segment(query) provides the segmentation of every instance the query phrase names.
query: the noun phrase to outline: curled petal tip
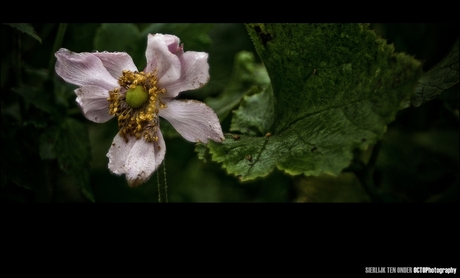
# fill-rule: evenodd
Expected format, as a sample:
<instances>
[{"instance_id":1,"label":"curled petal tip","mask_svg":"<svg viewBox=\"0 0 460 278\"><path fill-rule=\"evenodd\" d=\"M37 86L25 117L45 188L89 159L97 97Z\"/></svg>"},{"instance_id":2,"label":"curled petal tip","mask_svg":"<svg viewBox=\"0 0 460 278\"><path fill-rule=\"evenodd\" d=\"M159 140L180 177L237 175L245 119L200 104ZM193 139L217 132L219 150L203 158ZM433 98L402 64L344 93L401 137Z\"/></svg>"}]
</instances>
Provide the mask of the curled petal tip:
<instances>
[{"instance_id":1,"label":"curled petal tip","mask_svg":"<svg viewBox=\"0 0 460 278\"><path fill-rule=\"evenodd\" d=\"M127 179L128 185L133 188L135 188L144 183L149 179L145 180L138 178L140 179Z\"/></svg>"}]
</instances>

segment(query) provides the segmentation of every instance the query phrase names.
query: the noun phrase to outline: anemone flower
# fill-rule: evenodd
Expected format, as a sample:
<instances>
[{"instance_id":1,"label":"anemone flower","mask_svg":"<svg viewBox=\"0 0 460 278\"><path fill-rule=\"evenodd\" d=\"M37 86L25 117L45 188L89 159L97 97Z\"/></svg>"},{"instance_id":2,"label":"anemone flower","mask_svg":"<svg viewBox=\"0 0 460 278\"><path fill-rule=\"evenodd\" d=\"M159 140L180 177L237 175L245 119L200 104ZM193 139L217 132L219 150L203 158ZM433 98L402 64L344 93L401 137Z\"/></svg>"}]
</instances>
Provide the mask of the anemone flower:
<instances>
[{"instance_id":1,"label":"anemone flower","mask_svg":"<svg viewBox=\"0 0 460 278\"><path fill-rule=\"evenodd\" d=\"M109 159L108 168L117 175L125 174L129 185L135 187L147 181L163 161L166 151L165 142L160 129L159 115L165 119L188 141L206 143L210 139L220 143L224 138L219 120L214 111L204 103L192 100L180 100L176 99L180 92L197 89L205 85L209 79L208 53L203 52L183 51L183 45L179 45L179 38L173 35L149 34L146 52L147 65L144 70L139 72L132 59L126 52L93 52L75 53L63 48L56 52L57 61L55 69L58 75L67 82L79 86L75 91L77 96L76 101L86 118L97 123L103 123L117 116L119 131L113 140L107 155Z\"/></svg>"}]
</instances>

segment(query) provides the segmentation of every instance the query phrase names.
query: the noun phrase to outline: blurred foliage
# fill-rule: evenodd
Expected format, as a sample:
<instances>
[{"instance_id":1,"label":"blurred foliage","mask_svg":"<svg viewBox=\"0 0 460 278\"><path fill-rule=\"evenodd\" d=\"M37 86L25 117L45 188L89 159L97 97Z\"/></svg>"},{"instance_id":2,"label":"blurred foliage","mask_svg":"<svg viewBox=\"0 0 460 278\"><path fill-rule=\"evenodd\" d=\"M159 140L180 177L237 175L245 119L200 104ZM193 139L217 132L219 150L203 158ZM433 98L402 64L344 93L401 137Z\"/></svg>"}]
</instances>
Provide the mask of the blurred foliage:
<instances>
[{"instance_id":1,"label":"blurred foliage","mask_svg":"<svg viewBox=\"0 0 460 278\"><path fill-rule=\"evenodd\" d=\"M369 196L360 183L354 173L343 172L336 177L335 176L323 175L316 177L300 177L295 179L295 183L298 193L295 202L341 202L339 203L348 202L370 202L371 200Z\"/></svg>"},{"instance_id":2,"label":"blurred foliage","mask_svg":"<svg viewBox=\"0 0 460 278\"><path fill-rule=\"evenodd\" d=\"M239 127L237 116L247 113L258 100L257 93L268 92L265 79L255 80L250 74L265 71L243 24L94 24L80 23L68 24L65 28L53 22L15 25L1 24L1 141L2 145L0 197L3 202L158 202L156 175L149 182L137 188L127 186L125 178L111 174L107 167L108 160L106 154L117 131L116 120L101 125L90 122L83 117L75 102L75 87L64 82L54 72L55 48L64 47L76 52L106 51L126 51L132 56L139 69L145 66L146 33L153 32L176 34L180 38L185 50L209 52L211 81L197 91L183 92L180 97L205 100L212 106L215 99L227 97L234 99L218 113L228 140L236 140L235 133L259 134L264 141L266 128L243 131ZM248 182L241 182L221 169L221 165L209 160L200 160L195 151L195 145L182 139L175 131L165 132L167 151L165 160L169 202L366 202L370 201L407 202L458 202L459 180L458 169L458 83L419 107L401 110L380 143L381 147L355 151L355 162L336 178L328 176L312 177L300 176L293 178L276 170L266 178ZM458 37L458 31L455 24L371 24L371 29L394 45L396 52L404 52L423 62L423 69L426 73L446 57ZM206 147L201 154L201 158L209 157ZM238 71L249 74L245 82ZM162 130L167 129L167 122L161 122ZM252 163L245 157L245 163ZM253 68L244 68L252 64Z\"/></svg>"}]
</instances>

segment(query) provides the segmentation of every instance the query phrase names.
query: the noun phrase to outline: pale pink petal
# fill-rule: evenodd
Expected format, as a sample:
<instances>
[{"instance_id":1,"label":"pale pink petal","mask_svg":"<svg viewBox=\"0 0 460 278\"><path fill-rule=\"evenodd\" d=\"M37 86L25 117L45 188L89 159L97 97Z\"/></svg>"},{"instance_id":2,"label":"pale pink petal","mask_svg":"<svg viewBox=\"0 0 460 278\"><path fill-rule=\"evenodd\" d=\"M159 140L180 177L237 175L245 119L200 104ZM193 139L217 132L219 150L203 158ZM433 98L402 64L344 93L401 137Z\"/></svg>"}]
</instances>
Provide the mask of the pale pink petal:
<instances>
[{"instance_id":1,"label":"pale pink petal","mask_svg":"<svg viewBox=\"0 0 460 278\"><path fill-rule=\"evenodd\" d=\"M181 92L189 90L197 89L203 86L208 82L210 77L209 74L208 54L204 52L199 52L187 51L180 57L181 65L181 77L177 80L166 83L161 83L160 85L167 90L166 97L175 97Z\"/></svg>"},{"instance_id":2,"label":"pale pink petal","mask_svg":"<svg viewBox=\"0 0 460 278\"><path fill-rule=\"evenodd\" d=\"M77 96L76 100L82 111L85 117L90 120L97 123L102 123L109 120L114 117L110 114L108 109L109 103L107 99L109 95L108 91L102 88L95 86L84 86L74 90Z\"/></svg>"},{"instance_id":3,"label":"pale pink petal","mask_svg":"<svg viewBox=\"0 0 460 278\"><path fill-rule=\"evenodd\" d=\"M158 78L158 85L163 86L162 84L168 84L177 80L181 77L181 62L179 58L176 54L182 54L182 51L178 50L179 44L179 38L173 35L153 34L155 35L149 34L148 39L146 53L147 65L144 72L152 72L157 69L156 74Z\"/></svg>"},{"instance_id":4,"label":"pale pink petal","mask_svg":"<svg viewBox=\"0 0 460 278\"><path fill-rule=\"evenodd\" d=\"M118 132L113 140L112 144L107 154L109 161L108 167L112 172L116 174L121 175L126 173L125 163L128 155L137 140L136 139L132 139L127 142L125 140Z\"/></svg>"},{"instance_id":5,"label":"pale pink petal","mask_svg":"<svg viewBox=\"0 0 460 278\"><path fill-rule=\"evenodd\" d=\"M164 118L173 125L174 128L187 140L193 142L199 141L207 144L209 138L210 139L220 143L224 138L219 120L217 116L213 110L205 104L201 102L192 100L173 100L166 103L167 107L160 110L159 115Z\"/></svg>"},{"instance_id":6,"label":"pale pink petal","mask_svg":"<svg viewBox=\"0 0 460 278\"><path fill-rule=\"evenodd\" d=\"M124 52L96 52L92 53L101 60L104 66L113 77L117 80L122 74L123 70L129 70L133 72L137 71L137 68L134 63L130 55Z\"/></svg>"},{"instance_id":7,"label":"pale pink petal","mask_svg":"<svg viewBox=\"0 0 460 278\"><path fill-rule=\"evenodd\" d=\"M63 48L54 54L57 58L55 69L57 74L63 78L66 82L80 86L96 86L101 87L109 91L119 86L117 81L107 70L100 59L91 53L75 53Z\"/></svg>"},{"instance_id":8,"label":"pale pink petal","mask_svg":"<svg viewBox=\"0 0 460 278\"><path fill-rule=\"evenodd\" d=\"M120 175L125 174L129 185L135 187L147 181L163 161L166 150L165 143L161 132L156 133L159 138L158 142L154 143L149 143L142 139L138 140L132 136L127 143L124 138L117 134L114 139L107 155L109 159L109 169L114 173Z\"/></svg>"}]
</instances>

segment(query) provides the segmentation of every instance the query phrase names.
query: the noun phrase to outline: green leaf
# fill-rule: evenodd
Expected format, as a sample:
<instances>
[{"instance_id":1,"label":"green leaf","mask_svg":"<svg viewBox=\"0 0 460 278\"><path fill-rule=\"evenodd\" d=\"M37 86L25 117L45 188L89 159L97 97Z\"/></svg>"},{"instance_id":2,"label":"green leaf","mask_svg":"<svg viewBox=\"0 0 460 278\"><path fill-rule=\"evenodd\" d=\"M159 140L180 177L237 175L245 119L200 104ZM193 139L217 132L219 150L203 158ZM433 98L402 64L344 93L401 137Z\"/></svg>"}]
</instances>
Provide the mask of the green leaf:
<instances>
[{"instance_id":1,"label":"green leaf","mask_svg":"<svg viewBox=\"0 0 460 278\"><path fill-rule=\"evenodd\" d=\"M39 152L42 159L58 159L59 167L63 172L71 176L76 185L81 189L85 197L94 203L94 198L90 183L89 164L91 157L88 132L84 124L71 118L66 118L59 126L51 127L45 130L40 137L40 145Z\"/></svg>"},{"instance_id":2,"label":"green leaf","mask_svg":"<svg viewBox=\"0 0 460 278\"><path fill-rule=\"evenodd\" d=\"M410 104L413 107L417 107L426 102L433 99L438 95L450 88L459 82L459 41L458 39L447 56L440 62L425 74L423 74L416 89L414 94L410 100Z\"/></svg>"},{"instance_id":3,"label":"green leaf","mask_svg":"<svg viewBox=\"0 0 460 278\"><path fill-rule=\"evenodd\" d=\"M33 27L28 23L4 23L12 27L17 29L22 32L28 35L29 35L41 43L42 43L41 39L36 33Z\"/></svg>"},{"instance_id":4,"label":"green leaf","mask_svg":"<svg viewBox=\"0 0 460 278\"><path fill-rule=\"evenodd\" d=\"M208 150L205 145L205 144L196 144L195 147L195 151L197 154L199 159L202 160L205 164L207 161L206 157L207 151Z\"/></svg>"},{"instance_id":5,"label":"green leaf","mask_svg":"<svg viewBox=\"0 0 460 278\"><path fill-rule=\"evenodd\" d=\"M274 101L273 92L271 86L268 86L267 88L253 95L246 95L243 99L239 108L235 111L233 111L233 116L230 131L256 136L257 135L263 135L269 133L274 120ZM259 91L261 88L251 87L252 91Z\"/></svg>"},{"instance_id":6,"label":"green leaf","mask_svg":"<svg viewBox=\"0 0 460 278\"><path fill-rule=\"evenodd\" d=\"M380 39L364 24L249 24L247 27L256 49L266 67L272 83L274 102L274 111L273 124L270 130L271 136L242 135L237 139L227 134L224 143L208 142L208 147L214 161L222 163L227 172L235 175L244 181L266 176L276 167L291 175L313 175L328 174L337 175L350 163L355 148L364 149L383 137L387 124L393 121L402 103L408 100L414 89L421 72L421 65L417 60L404 54L394 53L393 46ZM251 117L255 117L253 113L247 113L246 125L243 120L245 113L236 111L238 130L253 129ZM269 125L259 121L258 133L262 135ZM245 106L251 101L250 97L240 109L248 111ZM259 119L266 119L260 113L265 113L264 108L259 110Z\"/></svg>"},{"instance_id":7,"label":"green leaf","mask_svg":"<svg viewBox=\"0 0 460 278\"><path fill-rule=\"evenodd\" d=\"M221 121L227 116L229 112L237 106L245 95L252 94L263 91L269 86L270 82L267 71L263 65L255 63L255 57L251 52L241 51L235 57L233 72L229 84L223 92L218 97L205 99L205 101L216 113Z\"/></svg>"}]
</instances>

